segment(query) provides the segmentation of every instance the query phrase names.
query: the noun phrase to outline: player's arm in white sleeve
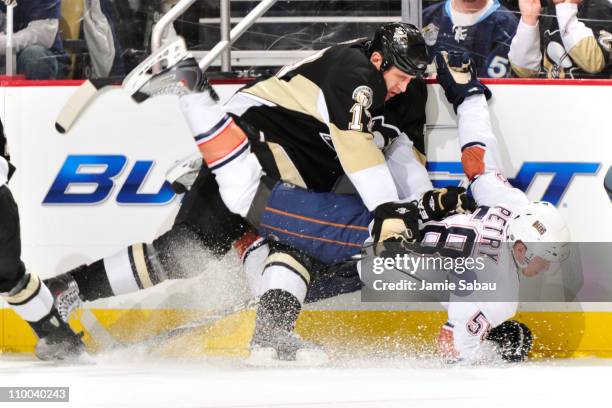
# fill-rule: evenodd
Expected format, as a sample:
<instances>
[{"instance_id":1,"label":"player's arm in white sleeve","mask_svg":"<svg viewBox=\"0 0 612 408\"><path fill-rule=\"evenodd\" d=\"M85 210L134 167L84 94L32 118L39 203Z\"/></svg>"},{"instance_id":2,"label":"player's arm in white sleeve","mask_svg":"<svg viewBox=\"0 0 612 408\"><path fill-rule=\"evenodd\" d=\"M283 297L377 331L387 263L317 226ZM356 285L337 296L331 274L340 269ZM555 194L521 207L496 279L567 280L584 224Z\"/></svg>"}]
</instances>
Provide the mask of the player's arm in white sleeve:
<instances>
[{"instance_id":1,"label":"player's arm in white sleeve","mask_svg":"<svg viewBox=\"0 0 612 408\"><path fill-rule=\"evenodd\" d=\"M441 329L438 341L438 349L441 356L448 362L462 361L468 363L477 363L497 359L500 355L500 349L492 342L487 339L492 329L501 325L516 314L517 302L490 302L482 303L455 301L448 303L448 319Z\"/></svg>"},{"instance_id":2,"label":"player's arm in white sleeve","mask_svg":"<svg viewBox=\"0 0 612 408\"><path fill-rule=\"evenodd\" d=\"M508 203L527 204L528 200L524 193L518 189L512 187L501 173L500 168L500 159L497 139L492 130L487 102L484 95L476 95L466 98L457 108L459 136L459 142L462 152L462 162L464 170L471 182L472 194L478 205L494 206L502 202Z\"/></svg>"},{"instance_id":3,"label":"player's arm in white sleeve","mask_svg":"<svg viewBox=\"0 0 612 408\"><path fill-rule=\"evenodd\" d=\"M406 134L400 134L385 151L385 158L398 192L400 200L408 200L406 201L418 200L425 192L433 189L429 175L424 165L419 161L414 153L414 148L413 143Z\"/></svg>"},{"instance_id":4,"label":"player's arm in white sleeve","mask_svg":"<svg viewBox=\"0 0 612 408\"><path fill-rule=\"evenodd\" d=\"M474 363L491 358L494 352L493 348L484 342L486 336L491 328L491 324L486 315L479 309L475 303L467 302L450 302L448 305L448 320L441 329L438 341L438 350L441 356L448 362L465 361L463 362Z\"/></svg>"}]
</instances>

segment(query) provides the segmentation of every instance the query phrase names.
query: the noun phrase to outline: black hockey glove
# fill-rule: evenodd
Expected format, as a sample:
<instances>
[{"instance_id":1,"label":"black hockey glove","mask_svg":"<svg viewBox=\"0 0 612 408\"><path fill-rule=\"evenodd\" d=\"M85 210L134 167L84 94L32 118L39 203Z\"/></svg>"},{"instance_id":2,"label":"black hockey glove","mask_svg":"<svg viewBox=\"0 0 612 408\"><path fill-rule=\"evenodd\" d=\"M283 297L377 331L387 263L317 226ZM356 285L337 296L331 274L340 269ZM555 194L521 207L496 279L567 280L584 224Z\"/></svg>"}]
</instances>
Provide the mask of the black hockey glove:
<instances>
[{"instance_id":1,"label":"black hockey glove","mask_svg":"<svg viewBox=\"0 0 612 408\"><path fill-rule=\"evenodd\" d=\"M444 90L447 99L453 106L456 114L459 105L469 96L480 94L484 94L488 100L491 96L491 92L488 87L483 84L478 80L473 63L470 58L468 53L452 52L448 53L444 51L435 55L435 60L437 71L437 80Z\"/></svg>"},{"instance_id":2,"label":"black hockey glove","mask_svg":"<svg viewBox=\"0 0 612 408\"><path fill-rule=\"evenodd\" d=\"M422 222L434 220L438 221L450 215L472 212L476 209L476 203L473 198L468 196L465 188L461 187L448 186L444 188L435 189L425 192L418 202L418 206Z\"/></svg>"},{"instance_id":3,"label":"black hockey glove","mask_svg":"<svg viewBox=\"0 0 612 408\"><path fill-rule=\"evenodd\" d=\"M525 361L532 347L533 341L530 329L524 324L513 320L509 320L492 329L485 339L496 344L503 360L509 362L520 362Z\"/></svg>"},{"instance_id":4,"label":"black hockey glove","mask_svg":"<svg viewBox=\"0 0 612 408\"><path fill-rule=\"evenodd\" d=\"M413 243L420 240L420 236L418 226L419 214L416 202L400 203L390 202L379 205L374 212L374 222L372 230L372 235L375 242L375 253L378 254L385 250L384 243L397 243L401 245L409 243Z\"/></svg>"}]
</instances>

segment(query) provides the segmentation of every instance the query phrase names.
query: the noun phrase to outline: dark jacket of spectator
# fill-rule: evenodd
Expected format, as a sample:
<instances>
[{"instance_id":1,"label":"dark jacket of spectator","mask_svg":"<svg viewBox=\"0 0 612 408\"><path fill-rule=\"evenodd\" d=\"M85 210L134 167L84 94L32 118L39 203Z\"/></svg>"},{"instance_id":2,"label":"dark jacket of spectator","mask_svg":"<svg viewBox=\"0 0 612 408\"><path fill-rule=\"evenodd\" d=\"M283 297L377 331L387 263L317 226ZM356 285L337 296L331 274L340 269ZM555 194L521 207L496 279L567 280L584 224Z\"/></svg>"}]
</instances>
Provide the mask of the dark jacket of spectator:
<instances>
[{"instance_id":1,"label":"dark jacket of spectator","mask_svg":"<svg viewBox=\"0 0 612 408\"><path fill-rule=\"evenodd\" d=\"M451 0L447 0L427 7L423 13L423 34L431 56L437 51L459 51L468 52L475 63L478 77L508 77L510 72L508 57L511 42L516 30L518 19L515 15L504 7L496 0L491 0L481 9L473 13L459 13L452 8Z\"/></svg>"}]
</instances>

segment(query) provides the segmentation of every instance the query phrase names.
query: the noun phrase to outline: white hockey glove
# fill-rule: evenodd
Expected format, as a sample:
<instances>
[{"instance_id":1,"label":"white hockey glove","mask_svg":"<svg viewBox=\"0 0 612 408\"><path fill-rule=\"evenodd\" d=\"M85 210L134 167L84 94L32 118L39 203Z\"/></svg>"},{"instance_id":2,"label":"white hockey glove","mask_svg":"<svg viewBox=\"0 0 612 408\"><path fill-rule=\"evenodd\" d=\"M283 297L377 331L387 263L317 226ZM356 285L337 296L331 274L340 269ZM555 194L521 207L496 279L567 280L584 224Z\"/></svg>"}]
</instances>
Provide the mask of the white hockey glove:
<instances>
[{"instance_id":1,"label":"white hockey glove","mask_svg":"<svg viewBox=\"0 0 612 408\"><path fill-rule=\"evenodd\" d=\"M196 153L191 155L176 162L173 165L166 174L166 181L170 183L176 194L182 194L190 190L198 175L203 164L203 161L200 153Z\"/></svg>"}]
</instances>

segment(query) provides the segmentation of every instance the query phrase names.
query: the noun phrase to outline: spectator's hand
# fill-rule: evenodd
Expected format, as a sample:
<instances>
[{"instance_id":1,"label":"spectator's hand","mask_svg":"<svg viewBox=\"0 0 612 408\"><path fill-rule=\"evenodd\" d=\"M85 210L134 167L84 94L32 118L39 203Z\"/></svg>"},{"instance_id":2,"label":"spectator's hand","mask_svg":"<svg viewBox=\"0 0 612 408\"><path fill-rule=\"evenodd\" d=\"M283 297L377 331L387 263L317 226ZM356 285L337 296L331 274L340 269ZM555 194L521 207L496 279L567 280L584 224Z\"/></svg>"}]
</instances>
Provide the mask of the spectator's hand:
<instances>
[{"instance_id":1,"label":"spectator's hand","mask_svg":"<svg viewBox=\"0 0 612 408\"><path fill-rule=\"evenodd\" d=\"M453 106L456 113L460 104L469 96L480 94L484 94L487 99L491 98L491 93L489 89L477 79L473 64L467 53L441 51L435 55L435 62L437 70L437 80L444 90L447 99Z\"/></svg>"},{"instance_id":2,"label":"spectator's hand","mask_svg":"<svg viewBox=\"0 0 612 408\"><path fill-rule=\"evenodd\" d=\"M519 7L521 14L522 19L524 23L530 26L534 26L537 24L538 20L541 10L541 4L540 0L519 0ZM560 0L561 3L564 0ZM554 0L552 1L558 1Z\"/></svg>"}]
</instances>

